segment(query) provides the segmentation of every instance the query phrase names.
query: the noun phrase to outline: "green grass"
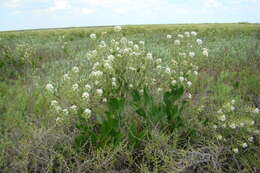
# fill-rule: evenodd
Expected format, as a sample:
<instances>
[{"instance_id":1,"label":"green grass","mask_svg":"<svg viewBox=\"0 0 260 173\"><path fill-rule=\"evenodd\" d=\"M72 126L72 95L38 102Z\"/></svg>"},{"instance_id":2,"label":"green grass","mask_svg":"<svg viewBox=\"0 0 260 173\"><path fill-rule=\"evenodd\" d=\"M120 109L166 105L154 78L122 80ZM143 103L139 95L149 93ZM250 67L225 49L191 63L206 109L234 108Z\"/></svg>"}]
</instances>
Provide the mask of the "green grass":
<instances>
[{"instance_id":1,"label":"green grass","mask_svg":"<svg viewBox=\"0 0 260 173\"><path fill-rule=\"evenodd\" d=\"M260 24L242 24L211 24L123 26L122 33L115 33L112 27L99 27L58 29L0 32L0 172L259 172L260 115L251 112L256 108L260 108ZM145 41L145 52L152 52L154 57L162 59L164 66L171 65L171 59L176 59L182 64L182 58L176 54L180 51L185 51L186 48L176 48L173 41L177 35L186 31L196 31L203 41L203 45L209 49L209 57L200 56L200 49L195 46L196 59L187 59L199 67L197 77L191 78L192 84L190 88L185 86L182 94L181 88L171 91L167 85L171 79L166 76L158 76L156 85L151 85L148 80L147 92L138 96L138 90L146 88L143 83L146 73L149 77L157 74L154 68L148 65L147 69L154 73L145 72L139 76L126 75L121 71L125 66L125 61L118 61L118 71L115 77L129 81L142 83L134 90L129 90L120 85L118 90L111 89L104 78L104 90L109 103L103 103L95 97L89 105L94 115L89 118L83 116L85 105L80 98L80 94L76 96L67 88L77 81L82 85L91 80L88 76L91 71L92 63L87 57L88 51L96 48L96 43L103 40L107 43L112 39L117 39L123 36L136 43L141 40ZM75 113L71 113L60 123L55 120L60 114L51 109L50 103L53 99L58 100L64 107L76 103L80 109ZM245 122L245 128L222 128L223 123L217 119L219 109L223 110L228 120L227 127L234 122L238 127L241 122ZM63 73L70 73L73 66L78 66L81 70L79 74L72 75L72 83L62 83ZM58 86L58 91L53 95L46 92L45 85L50 82ZM181 112L174 113L175 106L180 107L184 101L188 101ZM235 111L229 111L228 105L232 99L236 101L234 105ZM93 41L88 37L92 33L97 33L97 40ZM192 93L192 99L186 99L185 94L188 92ZM156 94L155 89L162 87L162 94ZM171 40L166 38L166 34L171 34L175 37ZM249 145L245 149L240 146L245 142ZM181 66L175 71L188 70ZM239 148L238 154L233 152L233 148ZM136 65L142 59L137 59L132 65ZM224 139L216 140L220 133ZM254 120L254 125L246 125ZM252 135L253 141L247 141ZM101 35L105 30L107 35ZM100 57L106 54L101 52ZM215 124L218 128L214 129Z\"/></svg>"}]
</instances>

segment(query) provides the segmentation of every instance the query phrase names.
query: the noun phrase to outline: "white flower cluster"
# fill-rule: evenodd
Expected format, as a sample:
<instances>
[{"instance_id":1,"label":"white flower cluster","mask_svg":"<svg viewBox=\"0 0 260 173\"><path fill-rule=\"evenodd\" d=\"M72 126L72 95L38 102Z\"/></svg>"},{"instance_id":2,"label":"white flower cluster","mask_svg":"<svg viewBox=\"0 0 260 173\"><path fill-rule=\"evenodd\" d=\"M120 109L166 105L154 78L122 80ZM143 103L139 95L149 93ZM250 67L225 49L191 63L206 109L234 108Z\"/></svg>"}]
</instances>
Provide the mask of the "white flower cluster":
<instances>
[{"instance_id":1,"label":"white flower cluster","mask_svg":"<svg viewBox=\"0 0 260 173\"><path fill-rule=\"evenodd\" d=\"M61 89L61 93L57 92L65 101L67 108L63 109L58 105L54 101L55 109L64 114L77 113L82 112L82 116L87 120L90 116L95 114L96 105L106 103L113 92L119 88L126 85L129 90L136 89L142 94L144 93L143 87L147 87L155 93L162 97L164 92L169 90L170 85L184 85L186 93L185 94L187 99L192 99L192 87L198 73L199 69L196 63L197 52L193 50L187 50L183 51L183 47L193 48L189 44L186 38L192 41L197 40L189 37L196 37L197 33L194 31L177 35L175 40L173 40L173 35L167 34L166 39L172 39L174 43L174 45L179 45L177 55L182 55L182 59L174 56L169 61L164 58L159 57L155 53L146 50L144 41L132 41L125 37L120 37L121 34L119 33L117 39L99 41L95 41L97 44L95 50L89 50L86 55L87 57L86 62L88 63L72 67L71 71L64 73L62 80L62 85L59 85ZM53 85L50 83L46 85L46 90L53 93L55 89ZM113 28L115 32L119 32L123 29L119 25ZM93 40L97 40L97 35L93 33L88 36ZM56 121L60 121L63 117L59 116ZM101 37L106 34L101 34Z\"/></svg>"},{"instance_id":2,"label":"white flower cluster","mask_svg":"<svg viewBox=\"0 0 260 173\"><path fill-rule=\"evenodd\" d=\"M237 141L238 145L245 149L250 145L247 143L253 142L254 138L254 137L249 135L252 133L255 135L259 135L259 131L255 126L255 121L253 120L253 116L248 115L246 116L238 115L241 110L238 110L235 106L235 105L237 101L234 99L224 104L221 109L218 110L216 115L219 122L216 123L219 125L214 124L213 127L214 130L218 131L216 136L217 140L221 140L225 139L226 142L228 140L223 137L227 131L224 130L228 130L228 128L235 133L235 131L243 129L243 131L247 133L248 137L246 141L245 139L244 142L240 142L243 140ZM239 150L238 146L232 149L234 153L238 153L240 151ZM255 111L251 112L251 114L254 113L258 113L257 109L256 107ZM223 134L218 133L223 131Z\"/></svg>"}]
</instances>

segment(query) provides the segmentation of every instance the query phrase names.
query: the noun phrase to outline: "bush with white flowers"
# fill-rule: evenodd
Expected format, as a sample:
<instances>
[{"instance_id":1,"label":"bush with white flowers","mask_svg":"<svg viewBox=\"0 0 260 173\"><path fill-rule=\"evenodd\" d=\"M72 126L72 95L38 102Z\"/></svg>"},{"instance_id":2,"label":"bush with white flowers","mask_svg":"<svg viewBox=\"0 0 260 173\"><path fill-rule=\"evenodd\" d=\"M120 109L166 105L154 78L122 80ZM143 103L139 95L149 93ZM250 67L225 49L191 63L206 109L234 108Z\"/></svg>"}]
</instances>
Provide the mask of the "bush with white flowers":
<instances>
[{"instance_id":1,"label":"bush with white flowers","mask_svg":"<svg viewBox=\"0 0 260 173\"><path fill-rule=\"evenodd\" d=\"M117 142L124 135L123 131L127 131L127 125L124 126L124 120L130 117L135 118L131 115L138 115L144 118L144 124L150 123L150 119L154 119L150 126L154 123L160 123L161 128L169 127L170 131L183 126L183 121L181 117L181 112L186 102L193 98L192 87L198 75L199 68L196 63L199 57L208 57L208 49L201 47L202 40L196 38L197 32L187 32L175 36L171 35L167 35L165 39L175 37L179 39L168 41L176 48L171 59L166 59L155 54L151 50L147 52L144 41L134 41L122 36L120 26L116 26L113 30L117 33L117 37L109 41L101 41L96 40L98 34L92 33L90 36L92 42L97 44L94 50L89 50L84 58L87 63L72 67L71 71L67 71L63 76L61 81L56 84L53 82L46 85L46 90L51 94L51 108L55 110L56 121L60 122L69 117L80 118L80 124L89 128L83 128L85 135L91 135L90 131L97 131L98 138L91 142L97 145L101 144L107 134L108 129L103 132L103 128L114 127L110 130L112 137L106 140ZM226 117L220 118L224 121Z\"/></svg>"}]
</instances>

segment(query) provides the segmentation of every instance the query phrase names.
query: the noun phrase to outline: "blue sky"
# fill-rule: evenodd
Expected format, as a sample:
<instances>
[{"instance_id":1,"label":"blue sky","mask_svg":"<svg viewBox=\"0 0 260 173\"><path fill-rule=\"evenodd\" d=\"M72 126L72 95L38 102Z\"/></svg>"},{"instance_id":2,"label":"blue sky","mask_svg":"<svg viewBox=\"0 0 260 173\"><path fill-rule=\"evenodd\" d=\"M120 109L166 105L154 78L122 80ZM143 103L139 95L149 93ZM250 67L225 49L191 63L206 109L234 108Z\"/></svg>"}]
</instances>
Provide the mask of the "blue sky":
<instances>
[{"instance_id":1,"label":"blue sky","mask_svg":"<svg viewBox=\"0 0 260 173\"><path fill-rule=\"evenodd\" d=\"M260 23L260 0L0 0L0 31L26 29L48 28L65 27L88 26L112 25L135 24L156 24L179 23L208 23L245 22Z\"/></svg>"}]
</instances>

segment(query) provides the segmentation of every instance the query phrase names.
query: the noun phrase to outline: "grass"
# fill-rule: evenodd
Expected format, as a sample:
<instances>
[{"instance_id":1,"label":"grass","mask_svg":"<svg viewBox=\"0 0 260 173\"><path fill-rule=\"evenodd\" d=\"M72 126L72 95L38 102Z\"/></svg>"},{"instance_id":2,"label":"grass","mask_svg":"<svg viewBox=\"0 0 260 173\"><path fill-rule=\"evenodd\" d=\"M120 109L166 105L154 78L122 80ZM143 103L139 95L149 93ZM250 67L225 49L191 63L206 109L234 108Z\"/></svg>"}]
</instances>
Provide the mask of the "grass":
<instances>
[{"instance_id":1,"label":"grass","mask_svg":"<svg viewBox=\"0 0 260 173\"><path fill-rule=\"evenodd\" d=\"M0 172L184 172L259 172L259 141L259 114L253 112L260 106L260 36L260 24L211 24L123 26L120 33L114 32L112 27L54 29L42 30L0 32L0 153ZM101 57L109 55L109 50L104 51L96 46L102 39L110 46L110 39L119 39L123 36L137 44L140 40L145 41L145 47L140 49L146 53L139 58L123 60L116 59L113 67L117 71L101 79L93 79L89 76L92 67ZM188 45L192 40L183 41L180 48L173 43L179 33L186 31L194 31L198 32L197 38L203 39L203 44L209 51L209 57L202 56L200 47L192 47L196 55L193 59L188 56L185 60L198 66L198 76L190 75L187 71L194 66L185 65L183 58L177 54L183 52L189 53ZM174 74L170 77L145 60L147 52L152 52L154 58L162 58L162 66L168 66L179 74L184 73L186 78L192 82L191 88L178 81L175 87L171 88L170 83L173 78L177 80L179 76ZM91 102L85 103L80 94L86 90L81 87L87 83L91 84L100 81L104 92L101 98L95 94L93 90L89 91ZM138 73L126 73L120 70L125 69L126 63L136 67L144 62L144 69L138 77ZM55 111L56 107L49 106L52 100L57 100L61 106L69 109L69 115L64 117L64 112ZM92 60L87 57L87 53L94 48L98 50L98 56ZM45 86L51 82L57 90L52 94L46 91ZM76 93L71 90L71 85L79 83L79 89ZM71 80L64 83L63 78L64 73L69 73ZM116 77L117 87L113 88L111 84L111 76ZM81 73L74 73L70 70L75 66L79 67ZM74 113L69 107L74 104L78 106L78 110ZM89 37L91 33L97 34L97 39L92 41ZM92 112L84 115L84 108L89 108ZM173 58L181 65L176 66L172 65ZM135 85L133 89L129 89L129 81ZM227 120L223 121L218 119L224 114ZM173 35L173 39L166 39L167 34ZM192 99L186 98L188 93L192 93ZM156 84L152 84L152 77L157 80ZM107 103L102 102L103 97L107 97ZM162 90L158 95L158 86ZM98 69L106 71L103 66ZM58 116L63 121L57 121ZM248 146L242 147L245 142ZM233 105L235 110L230 110ZM221 109L223 113L217 113ZM105 30L107 34L102 35ZM237 148L238 152L233 151ZM236 126L235 130L232 125Z\"/></svg>"}]
</instances>

